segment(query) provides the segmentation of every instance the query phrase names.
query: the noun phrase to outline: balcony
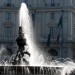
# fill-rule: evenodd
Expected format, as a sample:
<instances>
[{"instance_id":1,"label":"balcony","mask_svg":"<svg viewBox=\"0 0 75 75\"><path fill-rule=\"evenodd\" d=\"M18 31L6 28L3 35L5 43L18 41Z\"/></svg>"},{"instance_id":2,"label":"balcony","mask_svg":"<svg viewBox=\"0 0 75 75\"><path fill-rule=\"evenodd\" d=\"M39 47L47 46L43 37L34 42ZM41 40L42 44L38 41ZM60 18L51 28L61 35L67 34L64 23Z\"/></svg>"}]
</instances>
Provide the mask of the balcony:
<instances>
[{"instance_id":1,"label":"balcony","mask_svg":"<svg viewBox=\"0 0 75 75\"><path fill-rule=\"evenodd\" d=\"M14 4L10 4L4 3L5 4L0 6L0 10L5 10L3 11L8 10L10 9L11 10L19 10L19 7L15 6Z\"/></svg>"},{"instance_id":2,"label":"balcony","mask_svg":"<svg viewBox=\"0 0 75 75\"><path fill-rule=\"evenodd\" d=\"M11 5L12 4L7 4L7 7L10 7Z\"/></svg>"},{"instance_id":3,"label":"balcony","mask_svg":"<svg viewBox=\"0 0 75 75\"><path fill-rule=\"evenodd\" d=\"M43 4L41 3L36 5L34 4L28 4L28 8L31 10L39 10L44 9L42 10L46 9L44 10L51 9L53 10L54 9L68 9L72 8L70 9L74 8L74 6L69 4L64 5L62 4L57 3L53 4L47 3Z\"/></svg>"},{"instance_id":4,"label":"balcony","mask_svg":"<svg viewBox=\"0 0 75 75\"><path fill-rule=\"evenodd\" d=\"M4 6L9 7L15 6L13 5L15 4L4 3Z\"/></svg>"}]
</instances>

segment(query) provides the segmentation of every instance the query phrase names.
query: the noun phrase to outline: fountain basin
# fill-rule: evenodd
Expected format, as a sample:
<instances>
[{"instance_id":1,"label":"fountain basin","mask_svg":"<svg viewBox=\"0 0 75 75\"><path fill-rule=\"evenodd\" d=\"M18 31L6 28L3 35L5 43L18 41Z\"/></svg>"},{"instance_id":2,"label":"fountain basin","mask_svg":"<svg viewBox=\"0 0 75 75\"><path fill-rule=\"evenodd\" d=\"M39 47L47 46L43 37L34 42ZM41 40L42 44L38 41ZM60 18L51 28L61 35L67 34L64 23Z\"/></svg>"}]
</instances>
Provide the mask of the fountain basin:
<instances>
[{"instance_id":1,"label":"fountain basin","mask_svg":"<svg viewBox=\"0 0 75 75\"><path fill-rule=\"evenodd\" d=\"M0 66L0 74L3 75L9 75L7 74L12 75L10 74L17 75L26 75L24 74L29 75L61 75L61 72L60 71L64 68L60 67L49 67L35 66Z\"/></svg>"}]
</instances>

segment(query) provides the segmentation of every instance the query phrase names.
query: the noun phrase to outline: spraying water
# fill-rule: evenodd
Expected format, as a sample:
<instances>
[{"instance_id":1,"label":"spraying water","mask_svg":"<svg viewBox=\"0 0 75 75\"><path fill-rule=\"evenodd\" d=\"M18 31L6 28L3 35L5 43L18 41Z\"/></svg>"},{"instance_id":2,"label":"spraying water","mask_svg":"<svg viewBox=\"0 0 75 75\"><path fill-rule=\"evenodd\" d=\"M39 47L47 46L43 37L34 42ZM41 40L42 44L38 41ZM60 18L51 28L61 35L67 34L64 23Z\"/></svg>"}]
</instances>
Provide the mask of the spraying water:
<instances>
[{"instance_id":1,"label":"spraying water","mask_svg":"<svg viewBox=\"0 0 75 75\"><path fill-rule=\"evenodd\" d=\"M23 34L24 34L24 36L26 39L27 40L27 44L28 44L29 48L28 50L31 53L31 57L30 57L30 65L36 65L36 62L37 62L37 64L39 64L39 60L37 61L37 57L39 56L38 51L39 49L35 43L34 32L33 30L32 20L31 20L30 14L29 14L29 11L25 3L23 3L21 4L21 8L20 8L20 25L22 28L23 29ZM42 56L41 57L42 57ZM43 58L42 59L43 59Z\"/></svg>"},{"instance_id":2,"label":"spraying water","mask_svg":"<svg viewBox=\"0 0 75 75\"><path fill-rule=\"evenodd\" d=\"M19 20L20 18L19 23L20 21L20 26L22 27L24 36L26 38L28 46L29 46L28 50L31 54L30 60L29 58L25 56L25 58L26 58L31 61L29 61L30 65L28 66L34 66L32 67L37 66L41 67L40 68L40 74L42 70L43 75L45 73L46 71L44 71L44 69L48 71L47 72L46 74L49 73L47 74L53 75L69 75L75 68L75 63L71 60L66 60L65 58L63 63L55 60L53 61L48 60L50 59L50 58L47 60L43 59L46 58L48 58L42 54L41 55L40 48L38 48L35 42L34 34L32 21L30 16L29 11L25 3L22 3L21 6L19 13L19 18L20 16ZM29 69L27 68L25 69L27 73L30 73ZM26 66L28 65L24 65L23 61L21 65L22 66ZM16 55L12 55L9 61L11 61L12 57ZM10 66L11 66L11 64L9 65L5 62L5 67L6 65ZM56 70L52 69L53 66L54 68L55 66L55 69ZM63 68L61 69L59 69L57 68L56 67ZM0 54L0 56L2 52L2 48ZM1 63L0 63L1 66L3 64ZM50 71L52 71L52 74L51 73ZM47 68L42 68L45 67ZM15 72L14 70L13 73ZM7 72L9 72L8 70ZM35 68L34 69L35 71ZM10 72L11 74L11 71Z\"/></svg>"},{"instance_id":3,"label":"spraying water","mask_svg":"<svg viewBox=\"0 0 75 75\"><path fill-rule=\"evenodd\" d=\"M64 69L62 71L61 75L65 75L67 73L68 74L73 70L75 69L75 63L72 62L74 61L67 61L67 60L63 62L65 63L62 63L58 61L51 61L53 62L49 61L48 62L50 63L45 62L43 54L39 55L40 54L39 51L40 53L39 49L40 50L35 43L34 33L32 23L32 21L30 17L29 11L25 3L23 3L21 4L20 13L20 26L22 26L23 30L24 36L27 40L27 43L29 47L29 52L31 53L30 64L32 66L44 66L57 67L63 67Z\"/></svg>"}]
</instances>

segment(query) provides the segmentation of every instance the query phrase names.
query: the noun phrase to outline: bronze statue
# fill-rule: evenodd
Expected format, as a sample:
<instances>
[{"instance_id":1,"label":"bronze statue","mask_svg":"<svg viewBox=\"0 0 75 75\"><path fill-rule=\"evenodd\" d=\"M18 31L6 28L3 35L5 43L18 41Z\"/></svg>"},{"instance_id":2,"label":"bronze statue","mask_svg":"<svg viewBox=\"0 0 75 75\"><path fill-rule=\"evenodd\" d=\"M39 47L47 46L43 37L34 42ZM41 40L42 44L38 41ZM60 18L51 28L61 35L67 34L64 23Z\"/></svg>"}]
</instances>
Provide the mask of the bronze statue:
<instances>
[{"instance_id":1,"label":"bronze statue","mask_svg":"<svg viewBox=\"0 0 75 75\"><path fill-rule=\"evenodd\" d=\"M22 31L22 27L19 27L19 36L16 40L18 46L18 50L15 58L14 59L13 63L11 64L17 64L17 61L16 60L18 56L18 61L19 65L21 62L21 58L23 58L23 60L25 63L29 64L29 62L24 58L23 57L24 57L24 53L25 54L29 55L30 58L30 53L27 51L25 51L25 47L23 47L27 45L26 40L24 37L24 35Z\"/></svg>"}]
</instances>

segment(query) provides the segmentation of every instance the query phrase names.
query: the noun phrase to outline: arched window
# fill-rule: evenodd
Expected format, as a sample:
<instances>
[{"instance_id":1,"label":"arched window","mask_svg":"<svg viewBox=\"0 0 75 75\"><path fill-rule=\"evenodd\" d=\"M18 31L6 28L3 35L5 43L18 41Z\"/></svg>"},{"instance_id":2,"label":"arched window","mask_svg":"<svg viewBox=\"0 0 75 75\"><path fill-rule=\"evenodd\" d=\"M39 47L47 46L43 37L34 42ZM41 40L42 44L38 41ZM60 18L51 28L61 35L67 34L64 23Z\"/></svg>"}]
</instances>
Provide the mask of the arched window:
<instances>
[{"instance_id":1,"label":"arched window","mask_svg":"<svg viewBox=\"0 0 75 75\"><path fill-rule=\"evenodd\" d=\"M58 56L58 51L56 49L52 48L48 50L48 53L50 53L50 55L54 56Z\"/></svg>"}]
</instances>

